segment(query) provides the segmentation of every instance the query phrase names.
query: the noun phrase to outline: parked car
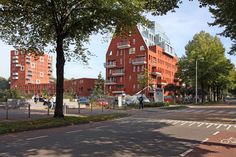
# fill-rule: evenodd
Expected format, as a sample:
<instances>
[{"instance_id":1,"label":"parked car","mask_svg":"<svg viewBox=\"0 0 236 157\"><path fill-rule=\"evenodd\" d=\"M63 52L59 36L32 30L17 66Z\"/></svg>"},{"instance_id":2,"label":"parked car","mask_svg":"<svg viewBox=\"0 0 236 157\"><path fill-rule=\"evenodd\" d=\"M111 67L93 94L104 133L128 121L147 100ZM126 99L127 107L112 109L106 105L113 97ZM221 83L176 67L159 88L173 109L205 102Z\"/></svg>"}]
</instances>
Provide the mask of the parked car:
<instances>
[{"instance_id":1,"label":"parked car","mask_svg":"<svg viewBox=\"0 0 236 157\"><path fill-rule=\"evenodd\" d=\"M106 99L100 98L96 100L98 104L98 105L103 106L108 106L109 105L108 101L104 100Z\"/></svg>"},{"instance_id":2,"label":"parked car","mask_svg":"<svg viewBox=\"0 0 236 157\"><path fill-rule=\"evenodd\" d=\"M90 104L90 103L89 99L88 99L84 97L78 99L78 103L87 105L88 107Z\"/></svg>"}]
</instances>

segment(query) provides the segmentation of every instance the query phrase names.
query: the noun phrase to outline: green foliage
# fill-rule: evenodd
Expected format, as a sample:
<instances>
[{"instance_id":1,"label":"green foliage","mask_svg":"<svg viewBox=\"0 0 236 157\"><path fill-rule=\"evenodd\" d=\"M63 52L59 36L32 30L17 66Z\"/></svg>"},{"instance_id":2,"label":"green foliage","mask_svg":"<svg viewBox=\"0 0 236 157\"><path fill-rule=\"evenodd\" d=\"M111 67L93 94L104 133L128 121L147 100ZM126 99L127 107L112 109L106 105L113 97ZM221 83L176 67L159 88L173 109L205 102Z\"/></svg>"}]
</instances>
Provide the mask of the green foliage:
<instances>
[{"instance_id":1,"label":"green foliage","mask_svg":"<svg viewBox=\"0 0 236 157\"><path fill-rule=\"evenodd\" d=\"M8 88L10 88L9 83L10 82L6 79L2 77L0 77L0 90L10 89Z\"/></svg>"},{"instance_id":2,"label":"green foliage","mask_svg":"<svg viewBox=\"0 0 236 157\"><path fill-rule=\"evenodd\" d=\"M219 26L224 28L224 31L220 34L226 37L229 37L233 42L233 44L231 48L230 54L235 54L236 50L236 31L235 27L236 23L236 5L235 0L212 0L199 0L204 6L208 6L209 7L209 11L213 14L214 19L215 18L214 22L210 23L210 25L215 26Z\"/></svg>"},{"instance_id":3,"label":"green foliage","mask_svg":"<svg viewBox=\"0 0 236 157\"><path fill-rule=\"evenodd\" d=\"M116 113L114 114L108 114L91 116L79 117L66 117L62 119L58 118L46 118L35 120L20 121L6 122L1 122L0 127L0 134L15 132L25 131L30 130L40 129L56 127L65 126L69 125L82 124L92 122L102 121L129 116L127 114L123 113Z\"/></svg>"},{"instance_id":4,"label":"green foliage","mask_svg":"<svg viewBox=\"0 0 236 157\"><path fill-rule=\"evenodd\" d=\"M208 33L201 31L200 33L196 34L193 38L186 46L186 55L181 58L178 64L179 67L177 75L179 77L189 86L195 87L196 75L196 61L197 63L198 73L197 80L201 89L202 96L206 93L210 94L208 90L212 87L212 91L219 93L220 89L221 91L228 88L231 83L232 77L230 81L230 74L234 67L232 63L226 58L224 52L225 50L219 38L215 36L215 38ZM221 94L222 96L222 91Z\"/></svg>"},{"instance_id":5,"label":"green foliage","mask_svg":"<svg viewBox=\"0 0 236 157\"><path fill-rule=\"evenodd\" d=\"M141 75L139 75L138 80L138 84L140 85L140 89L142 89L142 90L146 87L150 85L152 81L152 79L148 71L148 69L145 69L143 74Z\"/></svg>"},{"instance_id":6,"label":"green foliage","mask_svg":"<svg viewBox=\"0 0 236 157\"><path fill-rule=\"evenodd\" d=\"M76 95L75 91L72 89L68 90L70 91L64 93L63 98L66 99L70 99L68 100L73 101L74 98L75 100L75 95Z\"/></svg>"},{"instance_id":7,"label":"green foliage","mask_svg":"<svg viewBox=\"0 0 236 157\"><path fill-rule=\"evenodd\" d=\"M95 86L93 90L93 96L98 98L102 98L100 97L104 96L105 92L104 94L104 82L105 82L103 78L102 79L101 71L98 76L98 78L96 82L95 81Z\"/></svg>"}]
</instances>

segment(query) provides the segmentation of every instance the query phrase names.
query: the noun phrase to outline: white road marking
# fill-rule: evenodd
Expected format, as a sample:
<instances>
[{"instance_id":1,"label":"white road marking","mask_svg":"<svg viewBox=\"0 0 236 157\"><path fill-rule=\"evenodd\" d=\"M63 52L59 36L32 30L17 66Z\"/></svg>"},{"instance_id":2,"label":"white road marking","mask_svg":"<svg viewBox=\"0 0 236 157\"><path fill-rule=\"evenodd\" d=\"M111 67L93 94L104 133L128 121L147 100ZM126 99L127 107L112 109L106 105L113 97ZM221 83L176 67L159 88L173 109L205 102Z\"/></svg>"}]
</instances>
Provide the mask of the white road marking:
<instances>
[{"instance_id":1,"label":"white road marking","mask_svg":"<svg viewBox=\"0 0 236 157\"><path fill-rule=\"evenodd\" d=\"M220 132L218 130L217 132L213 133L213 135L216 135Z\"/></svg>"},{"instance_id":2,"label":"white road marking","mask_svg":"<svg viewBox=\"0 0 236 157\"><path fill-rule=\"evenodd\" d=\"M72 133L81 132L83 130L75 130L66 132L68 134Z\"/></svg>"},{"instance_id":3,"label":"white road marking","mask_svg":"<svg viewBox=\"0 0 236 157\"><path fill-rule=\"evenodd\" d=\"M201 123L196 127L199 127L205 123Z\"/></svg>"},{"instance_id":4,"label":"white road marking","mask_svg":"<svg viewBox=\"0 0 236 157\"><path fill-rule=\"evenodd\" d=\"M191 126L195 124L197 122L193 122L188 126Z\"/></svg>"},{"instance_id":5,"label":"white road marking","mask_svg":"<svg viewBox=\"0 0 236 157\"><path fill-rule=\"evenodd\" d=\"M177 122L173 123L175 125L181 121L175 121Z\"/></svg>"},{"instance_id":6,"label":"white road marking","mask_svg":"<svg viewBox=\"0 0 236 157\"><path fill-rule=\"evenodd\" d=\"M210 124L205 128L208 128L212 126L214 124Z\"/></svg>"},{"instance_id":7,"label":"white road marking","mask_svg":"<svg viewBox=\"0 0 236 157\"><path fill-rule=\"evenodd\" d=\"M29 141L30 140L40 139L48 137L47 135L45 136L41 136L30 138L25 139Z\"/></svg>"},{"instance_id":8,"label":"white road marking","mask_svg":"<svg viewBox=\"0 0 236 157\"><path fill-rule=\"evenodd\" d=\"M219 124L217 128L216 126L216 129L219 129L222 125L223 124Z\"/></svg>"},{"instance_id":9,"label":"white road marking","mask_svg":"<svg viewBox=\"0 0 236 157\"><path fill-rule=\"evenodd\" d=\"M181 126L187 123L189 122L183 122L181 125Z\"/></svg>"},{"instance_id":10,"label":"white road marking","mask_svg":"<svg viewBox=\"0 0 236 157\"><path fill-rule=\"evenodd\" d=\"M194 150L192 149L190 149L181 154L179 155L182 157L186 156L186 155L192 151Z\"/></svg>"},{"instance_id":11,"label":"white road marking","mask_svg":"<svg viewBox=\"0 0 236 157\"><path fill-rule=\"evenodd\" d=\"M225 129L228 130L230 129L232 125L230 125Z\"/></svg>"},{"instance_id":12,"label":"white road marking","mask_svg":"<svg viewBox=\"0 0 236 157\"><path fill-rule=\"evenodd\" d=\"M206 142L210 139L207 138L205 139L200 143L202 143Z\"/></svg>"}]
</instances>

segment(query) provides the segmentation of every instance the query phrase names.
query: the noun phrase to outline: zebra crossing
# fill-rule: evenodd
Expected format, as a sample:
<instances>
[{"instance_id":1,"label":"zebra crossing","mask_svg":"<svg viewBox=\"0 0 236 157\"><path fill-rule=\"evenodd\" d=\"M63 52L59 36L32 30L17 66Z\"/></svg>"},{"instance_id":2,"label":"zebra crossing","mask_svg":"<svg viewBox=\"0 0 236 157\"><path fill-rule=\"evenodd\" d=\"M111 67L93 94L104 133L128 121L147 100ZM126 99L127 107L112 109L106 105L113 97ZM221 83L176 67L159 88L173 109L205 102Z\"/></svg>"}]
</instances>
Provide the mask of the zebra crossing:
<instances>
[{"instance_id":1,"label":"zebra crossing","mask_svg":"<svg viewBox=\"0 0 236 157\"><path fill-rule=\"evenodd\" d=\"M236 110L232 111L233 110L228 110L212 109L199 109L193 108L195 109L191 109L175 110L169 110L164 112L167 113L174 113L179 112L183 113L196 114L210 114L225 115L236 115Z\"/></svg>"},{"instance_id":2,"label":"zebra crossing","mask_svg":"<svg viewBox=\"0 0 236 157\"><path fill-rule=\"evenodd\" d=\"M205 122L191 121L177 120L161 119L163 120L159 120L159 122L164 123L170 124L175 126L177 125L183 127L193 127L198 128L203 127L208 129L212 129L213 128L217 130L227 130L236 131L236 125L232 124L227 124L217 123Z\"/></svg>"}]
</instances>

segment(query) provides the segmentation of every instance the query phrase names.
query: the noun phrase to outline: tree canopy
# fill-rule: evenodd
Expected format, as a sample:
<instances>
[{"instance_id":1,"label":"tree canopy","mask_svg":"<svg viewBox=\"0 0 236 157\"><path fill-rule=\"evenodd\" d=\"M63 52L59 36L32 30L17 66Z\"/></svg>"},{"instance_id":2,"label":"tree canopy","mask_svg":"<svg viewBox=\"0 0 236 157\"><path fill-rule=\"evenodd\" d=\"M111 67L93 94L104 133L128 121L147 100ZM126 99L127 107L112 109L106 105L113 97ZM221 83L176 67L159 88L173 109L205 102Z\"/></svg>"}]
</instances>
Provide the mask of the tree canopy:
<instances>
[{"instance_id":1,"label":"tree canopy","mask_svg":"<svg viewBox=\"0 0 236 157\"><path fill-rule=\"evenodd\" d=\"M196 67L196 62L198 63L197 65L198 73L197 80L201 88L201 95L204 102L205 94L211 95L212 91L214 94L214 100L218 99L223 96L224 90L228 88L232 81L232 77L230 81L230 75L234 68L233 64L226 58L224 54L225 50L219 38L215 36L215 38L208 33L201 31L200 33L196 34L193 38L186 46L186 55L181 58L178 64L179 70L177 74L182 80L184 82L188 85L195 87Z\"/></svg>"}]
</instances>

